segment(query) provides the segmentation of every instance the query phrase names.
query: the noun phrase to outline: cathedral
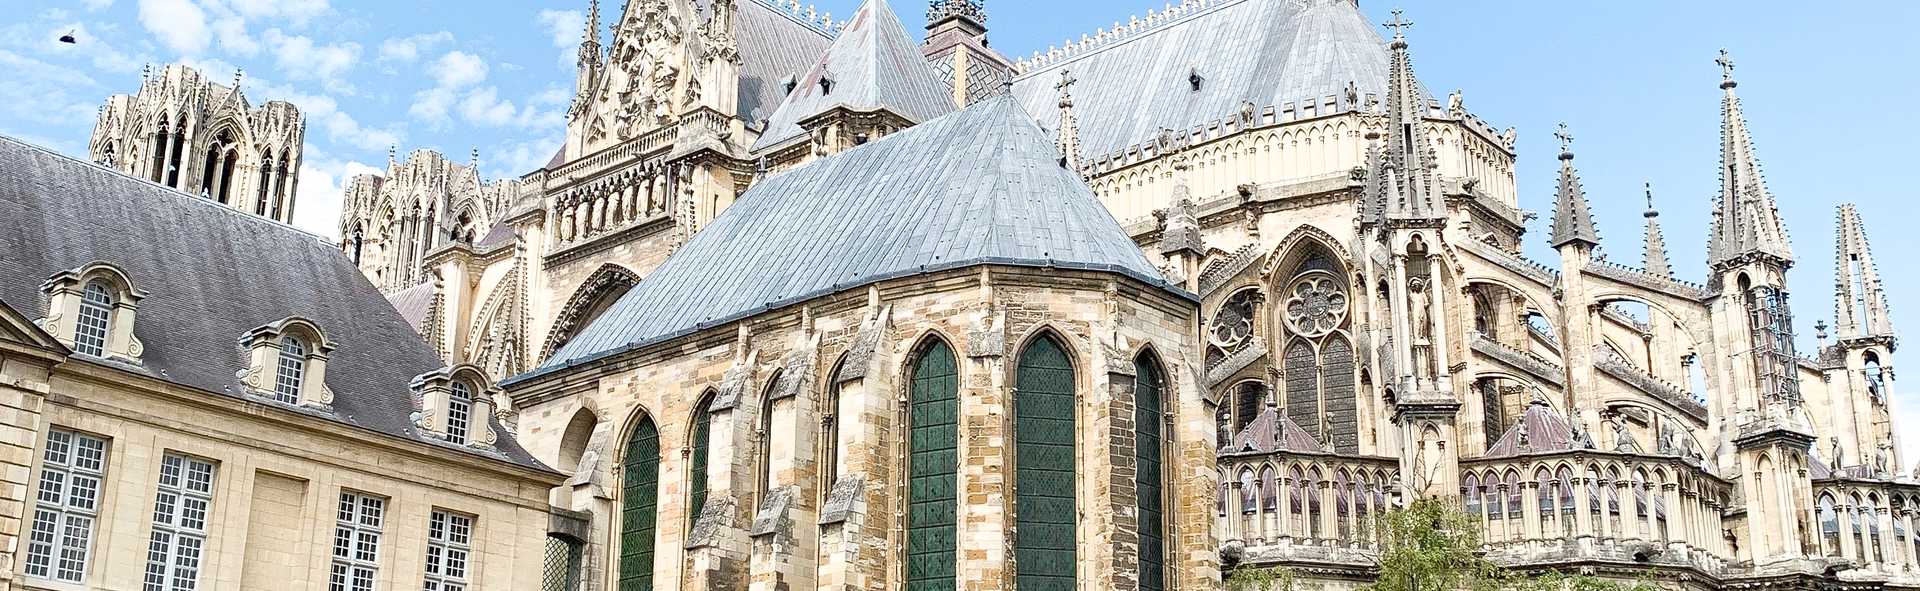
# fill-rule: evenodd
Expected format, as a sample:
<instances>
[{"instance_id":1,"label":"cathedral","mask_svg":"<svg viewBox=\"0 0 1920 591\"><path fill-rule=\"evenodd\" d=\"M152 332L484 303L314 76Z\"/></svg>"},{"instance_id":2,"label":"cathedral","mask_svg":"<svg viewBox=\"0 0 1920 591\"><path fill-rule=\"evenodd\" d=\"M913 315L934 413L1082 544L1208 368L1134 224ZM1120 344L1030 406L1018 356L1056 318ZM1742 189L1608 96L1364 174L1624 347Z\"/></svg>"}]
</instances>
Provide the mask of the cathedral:
<instances>
[{"instance_id":1,"label":"cathedral","mask_svg":"<svg viewBox=\"0 0 1920 591\"><path fill-rule=\"evenodd\" d=\"M290 217L302 122L291 104L249 107L238 91L174 65L103 108L87 164L0 140L0 203L32 214L0 228L0 244L26 244L34 255L0 262L0 427L0 458L12 490L0 510L0 588L535 589L550 591L954 589L1220 589L1234 570L1287 566L1308 586L1352 590L1377 574L1379 516L1416 498L1447 498L1470 516L1486 557L1500 564L1701 591L1920 589L1920 479L1893 423L1895 335L1860 209L1836 203L1833 311L1816 304L1813 340L1795 334L1792 243L1761 168L1740 96L1733 57L1702 58L1699 101L1720 100L1719 174L1703 278L1676 277L1651 190L1635 264L1605 258L1566 126L1556 133L1554 188L1516 185L1516 131L1424 89L1412 62L1419 37L1402 17L1371 23L1354 0L1184 0L1022 57L994 50L982 0L932 0L918 36L884 0L840 20L788 0L622 0L616 14L589 0L564 144L543 167L512 179L483 179L478 165L420 149L346 185L337 244L270 222ZM206 245L162 272L135 229L182 223ZM1533 229L1519 193L1554 193L1549 223ZM1558 261L1527 259L1527 243L1551 245Z\"/></svg>"}]
</instances>

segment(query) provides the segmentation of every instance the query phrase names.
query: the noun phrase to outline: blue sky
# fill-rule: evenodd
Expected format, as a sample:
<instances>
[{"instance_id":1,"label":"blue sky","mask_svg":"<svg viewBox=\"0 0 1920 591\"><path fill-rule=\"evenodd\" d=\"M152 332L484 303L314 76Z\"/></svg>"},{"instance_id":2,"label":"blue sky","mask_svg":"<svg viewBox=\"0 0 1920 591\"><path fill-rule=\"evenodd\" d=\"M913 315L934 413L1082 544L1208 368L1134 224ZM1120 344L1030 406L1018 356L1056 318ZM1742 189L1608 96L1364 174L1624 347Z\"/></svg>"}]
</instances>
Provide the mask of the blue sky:
<instances>
[{"instance_id":1,"label":"blue sky","mask_svg":"<svg viewBox=\"0 0 1920 591\"><path fill-rule=\"evenodd\" d=\"M1580 169L1607 251L1614 261L1639 264L1644 182L1652 182L1677 273L1691 281L1704 279L1704 244L1711 199L1717 190L1718 49L1733 51L1742 96L1769 183L1786 217L1799 263L1791 278L1803 347L1810 347L1813 320L1832 317L1834 207L1843 201L1860 204L1899 326L1920 301L1920 269L1903 258L1920 251L1920 234L1902 231L1915 219L1912 140L1920 131L1912 23L1920 21L1920 4L1891 1L1848 2L1843 10L1828 3L1776 0L1743 3L1643 1L1569 3L1479 0L1405 1L1417 73L1437 96L1462 88L1467 108L1500 128L1519 129L1521 206L1541 213L1527 246L1532 257L1553 263L1544 234L1553 191L1553 128L1563 120L1572 127ZM445 0L9 0L0 46L0 132L82 157L98 104L108 95L135 90L143 63L188 62L223 80L243 67L248 97L291 99L309 114L298 226L332 236L342 180L384 166L387 146L435 148L461 159L476 148L489 176L519 175L543 163L560 143L585 1ZM1018 57L1162 6L1135 0L987 1L992 45ZM894 9L918 31L924 3L895 0ZM859 0L826 0L818 8L836 15L851 15ZM1363 9L1383 21L1392 4L1362 0ZM1920 406L1902 398L1909 431L1920 421ZM53 41L75 29L77 46ZM608 0L608 20L618 13L617 0ZM1920 450L1919 433L1903 443Z\"/></svg>"}]
</instances>

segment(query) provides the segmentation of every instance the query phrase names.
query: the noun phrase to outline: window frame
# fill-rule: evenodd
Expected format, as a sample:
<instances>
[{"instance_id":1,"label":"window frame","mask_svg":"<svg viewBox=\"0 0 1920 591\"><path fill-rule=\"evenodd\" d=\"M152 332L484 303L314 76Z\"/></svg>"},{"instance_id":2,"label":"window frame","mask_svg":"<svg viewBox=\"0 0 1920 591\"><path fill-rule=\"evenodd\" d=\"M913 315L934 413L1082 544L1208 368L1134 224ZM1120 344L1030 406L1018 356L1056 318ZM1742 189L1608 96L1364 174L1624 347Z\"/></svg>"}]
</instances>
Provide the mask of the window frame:
<instances>
[{"instance_id":1,"label":"window frame","mask_svg":"<svg viewBox=\"0 0 1920 591\"><path fill-rule=\"evenodd\" d=\"M281 337L277 348L274 390L270 394L274 400L289 404L299 404L308 374L308 360L312 350L298 335L287 334Z\"/></svg>"},{"instance_id":2,"label":"window frame","mask_svg":"<svg viewBox=\"0 0 1920 591\"><path fill-rule=\"evenodd\" d=\"M210 535L213 497L217 491L218 462L171 451L167 451L162 456L156 488L143 586L143 591L194 591L198 588L199 576L204 570L207 542ZM189 501L199 501L199 528L184 525L192 515ZM195 468L205 466L204 490L195 490ZM191 566L182 563L190 558L181 551L187 546L182 540L194 540ZM169 484L169 468L176 460L173 484ZM182 570L190 571L189 578L181 579ZM166 501L167 495L172 495L172 502ZM160 554L156 563L155 551ZM150 577L161 577L157 582Z\"/></svg>"},{"instance_id":3,"label":"window frame","mask_svg":"<svg viewBox=\"0 0 1920 591\"><path fill-rule=\"evenodd\" d=\"M97 278L87 281L82 288L74 328L74 352L95 357L105 357L109 349L118 297L114 293L115 289L102 279Z\"/></svg>"},{"instance_id":4,"label":"window frame","mask_svg":"<svg viewBox=\"0 0 1920 591\"><path fill-rule=\"evenodd\" d=\"M328 591L371 591L380 587L380 545L384 536L384 527L391 499L387 497L343 488L339 493L335 507L336 520L329 558L329 576L327 586ZM360 551L371 535L371 558L362 558ZM372 523L368 523L369 508L372 510ZM346 535L347 545L342 545L342 534ZM348 513L348 519L342 519L343 513Z\"/></svg>"},{"instance_id":5,"label":"window frame","mask_svg":"<svg viewBox=\"0 0 1920 591\"><path fill-rule=\"evenodd\" d=\"M21 571L28 579L74 584L86 584L88 568L106 495L111 446L110 438L54 425L42 439L41 449L36 457L33 512L23 525L23 537L27 537L27 548L22 552ZM92 491L86 506L74 505L72 491L79 477L93 480ZM86 441L98 442L98 457L93 468L77 464L79 452ZM67 555L74 535L74 519L85 520L85 525L80 535L77 557ZM44 532L48 539L39 540L42 514L51 516L51 529ZM59 475L59 490L51 491L54 499L47 499L49 475ZM63 563L71 560L78 562L77 570L66 576ZM62 436L67 440L60 444L62 459L54 460L56 440ZM36 568L35 554L42 555ZM42 551L36 553L36 547L45 547Z\"/></svg>"},{"instance_id":6,"label":"window frame","mask_svg":"<svg viewBox=\"0 0 1920 591\"><path fill-rule=\"evenodd\" d=\"M422 587L423 591L468 591L475 578L473 574L476 563L473 543L478 525L478 516L435 507L430 513L427 530L427 548L424 556L425 572ZM464 528L464 533L460 539L455 539L455 533ZM451 572L458 563L458 574ZM459 556L457 564L453 558Z\"/></svg>"},{"instance_id":7,"label":"window frame","mask_svg":"<svg viewBox=\"0 0 1920 591\"><path fill-rule=\"evenodd\" d=\"M470 442L473 418L474 399L473 388L466 380L456 379L449 384L446 424L445 428L447 439L454 443L464 445Z\"/></svg>"}]
</instances>

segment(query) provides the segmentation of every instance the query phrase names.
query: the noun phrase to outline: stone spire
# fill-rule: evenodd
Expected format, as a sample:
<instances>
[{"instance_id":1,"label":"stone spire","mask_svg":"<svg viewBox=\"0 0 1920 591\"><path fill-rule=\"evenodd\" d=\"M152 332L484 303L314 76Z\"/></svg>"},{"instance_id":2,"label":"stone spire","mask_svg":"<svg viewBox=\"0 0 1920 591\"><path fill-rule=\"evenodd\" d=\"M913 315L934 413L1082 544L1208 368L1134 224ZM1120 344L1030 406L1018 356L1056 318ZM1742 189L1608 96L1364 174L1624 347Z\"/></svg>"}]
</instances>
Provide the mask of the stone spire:
<instances>
[{"instance_id":1,"label":"stone spire","mask_svg":"<svg viewBox=\"0 0 1920 591\"><path fill-rule=\"evenodd\" d=\"M1080 167L1077 121L1074 114L1071 87L1076 81L1067 69L1062 68L1060 81L1056 86L1059 96L1060 122L1057 134L1056 146L1060 153L1062 165L1077 172Z\"/></svg>"},{"instance_id":2,"label":"stone spire","mask_svg":"<svg viewBox=\"0 0 1920 591\"><path fill-rule=\"evenodd\" d=\"M1645 221L1644 269L1650 274L1661 277L1672 278L1673 275L1669 258L1666 251L1663 232L1658 221L1659 213L1654 206L1650 181L1645 186L1647 209L1644 213Z\"/></svg>"},{"instance_id":3,"label":"stone spire","mask_svg":"<svg viewBox=\"0 0 1920 591\"><path fill-rule=\"evenodd\" d=\"M602 69L603 55L599 41L600 25L599 0L589 0L590 4L582 39L577 56L576 96L569 110L569 116L577 116L584 111L591 100L591 94Z\"/></svg>"},{"instance_id":4,"label":"stone spire","mask_svg":"<svg viewBox=\"0 0 1920 591\"><path fill-rule=\"evenodd\" d=\"M1164 222L1160 252L1170 257L1185 253L1191 253L1197 257L1205 255L1206 249L1188 183L1189 165L1184 151L1173 155L1174 186L1168 207L1163 210ZM1169 132L1163 131L1165 137Z\"/></svg>"},{"instance_id":5,"label":"stone spire","mask_svg":"<svg viewBox=\"0 0 1920 591\"><path fill-rule=\"evenodd\" d=\"M1778 214L1776 202L1766 186L1735 89L1737 84L1733 77L1733 61L1723 49L1717 62L1723 70L1723 104L1721 178L1722 190L1718 198L1709 245L1709 263L1717 269L1729 267L1746 258L1759 256L1783 267L1791 266L1793 257L1784 226Z\"/></svg>"},{"instance_id":6,"label":"stone spire","mask_svg":"<svg viewBox=\"0 0 1920 591\"><path fill-rule=\"evenodd\" d=\"M1893 336L1886 299L1871 253L1861 218L1853 204L1843 204L1838 209L1835 281L1836 285L1835 306L1838 338L1843 342L1849 339Z\"/></svg>"},{"instance_id":7,"label":"stone spire","mask_svg":"<svg viewBox=\"0 0 1920 591\"><path fill-rule=\"evenodd\" d=\"M1553 247L1558 248L1572 244L1582 244L1590 249L1600 241L1592 219L1590 209L1573 162L1574 156L1570 148L1573 139L1565 123L1561 123L1555 137L1560 139L1562 150L1558 157L1561 164L1558 179L1558 189L1553 215L1550 243Z\"/></svg>"},{"instance_id":8,"label":"stone spire","mask_svg":"<svg viewBox=\"0 0 1920 591\"><path fill-rule=\"evenodd\" d=\"M1394 20L1384 24L1394 30L1386 105L1389 128L1380 170L1369 172L1380 174L1384 217L1400 219L1430 219L1444 217L1443 213L1434 211L1432 199L1432 157L1427 147L1421 123L1427 108L1427 100L1413 72L1404 29L1414 24L1402 19L1402 11L1395 9Z\"/></svg>"}]
</instances>

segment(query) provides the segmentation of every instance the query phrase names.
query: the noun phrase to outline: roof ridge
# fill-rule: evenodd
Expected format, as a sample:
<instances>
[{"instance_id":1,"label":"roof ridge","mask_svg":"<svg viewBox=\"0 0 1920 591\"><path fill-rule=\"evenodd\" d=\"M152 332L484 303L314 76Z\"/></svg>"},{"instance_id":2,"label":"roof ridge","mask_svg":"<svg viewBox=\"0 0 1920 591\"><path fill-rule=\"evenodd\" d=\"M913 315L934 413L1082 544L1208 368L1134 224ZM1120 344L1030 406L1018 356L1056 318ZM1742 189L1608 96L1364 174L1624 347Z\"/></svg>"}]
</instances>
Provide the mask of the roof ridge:
<instances>
[{"instance_id":1,"label":"roof ridge","mask_svg":"<svg viewBox=\"0 0 1920 591\"><path fill-rule=\"evenodd\" d=\"M332 244L332 239L295 226L259 215L247 213L239 209L225 206L174 188L163 185L145 178L126 174L100 164L62 153L46 147L37 145L19 138L0 132L0 140L26 148L33 151L49 155L127 180L137 182L163 191L171 197L182 198L199 206L209 206L224 212L228 215L235 215L245 219L277 225L311 237L321 244Z\"/></svg>"},{"instance_id":2,"label":"roof ridge","mask_svg":"<svg viewBox=\"0 0 1920 591\"><path fill-rule=\"evenodd\" d=\"M814 5L805 5L806 17L801 16L802 5L796 0L784 2L777 0L748 0L764 7L796 24L802 25L811 32L817 33L829 40L836 38L839 31L830 20L830 13L822 12L816 13ZM837 23L844 26L845 22Z\"/></svg>"},{"instance_id":3,"label":"roof ridge","mask_svg":"<svg viewBox=\"0 0 1920 591\"><path fill-rule=\"evenodd\" d=\"M1079 42L1070 37L1057 46L1050 44L1045 52L1037 50L1030 57L1014 59L1014 79L1024 77L1038 69L1072 61L1171 28L1176 25L1230 6L1241 4L1250 0L1182 0L1179 5L1165 4L1162 11L1157 13L1150 8L1145 19L1131 14L1127 23L1114 22L1111 28L1098 27L1092 36L1082 33Z\"/></svg>"}]
</instances>

